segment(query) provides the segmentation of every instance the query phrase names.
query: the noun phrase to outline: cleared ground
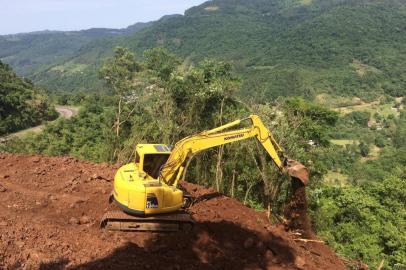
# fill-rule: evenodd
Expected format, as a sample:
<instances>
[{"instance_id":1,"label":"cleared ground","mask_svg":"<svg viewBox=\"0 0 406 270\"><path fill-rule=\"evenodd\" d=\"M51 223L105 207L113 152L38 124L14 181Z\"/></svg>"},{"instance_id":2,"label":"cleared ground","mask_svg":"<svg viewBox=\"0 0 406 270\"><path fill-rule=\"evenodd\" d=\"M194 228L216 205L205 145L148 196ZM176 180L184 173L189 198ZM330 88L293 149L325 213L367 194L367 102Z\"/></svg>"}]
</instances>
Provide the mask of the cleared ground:
<instances>
[{"instance_id":1,"label":"cleared ground","mask_svg":"<svg viewBox=\"0 0 406 270\"><path fill-rule=\"evenodd\" d=\"M333 139L329 141L332 142L330 143L341 146L356 144L357 146L359 143L359 141L357 140L340 139Z\"/></svg>"},{"instance_id":2,"label":"cleared ground","mask_svg":"<svg viewBox=\"0 0 406 270\"><path fill-rule=\"evenodd\" d=\"M404 98L400 97L394 99L396 100L386 103L381 101L383 97L373 101L369 102L363 102L360 98L356 97L344 97L334 96L327 94L320 94L316 96L315 101L316 102L342 114L346 114L357 111L363 111L370 112L373 120L375 112L382 116L386 117L392 114L395 116L399 116L399 111L405 107L401 104L399 108L395 108L396 104L400 104Z\"/></svg>"},{"instance_id":3,"label":"cleared ground","mask_svg":"<svg viewBox=\"0 0 406 270\"><path fill-rule=\"evenodd\" d=\"M343 186L347 185L348 181L348 175L343 174L338 172L330 171L324 176L325 182L326 183L330 185L334 185Z\"/></svg>"},{"instance_id":4,"label":"cleared ground","mask_svg":"<svg viewBox=\"0 0 406 270\"><path fill-rule=\"evenodd\" d=\"M116 167L103 164L97 165L67 157L49 157L0 154L0 269L242 269L345 269L343 262L324 243L297 240L305 237L287 230L283 224L274 225L269 223L264 213L259 213L235 200L199 186L183 183L184 187L195 197L201 199L188 210L197 224L190 233L184 232L165 234L130 232L110 232L99 229L99 221L104 212L110 208L107 199L112 188L112 180Z\"/></svg>"}]
</instances>

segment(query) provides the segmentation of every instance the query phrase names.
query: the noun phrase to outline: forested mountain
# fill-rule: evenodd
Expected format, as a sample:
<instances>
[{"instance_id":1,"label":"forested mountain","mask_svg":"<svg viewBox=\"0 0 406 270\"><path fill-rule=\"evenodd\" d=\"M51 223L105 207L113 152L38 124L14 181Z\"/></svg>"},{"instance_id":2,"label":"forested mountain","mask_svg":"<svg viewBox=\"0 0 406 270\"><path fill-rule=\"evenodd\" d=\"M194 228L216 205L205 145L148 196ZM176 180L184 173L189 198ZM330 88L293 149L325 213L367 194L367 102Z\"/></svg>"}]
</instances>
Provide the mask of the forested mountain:
<instances>
[{"instance_id":1,"label":"forested mountain","mask_svg":"<svg viewBox=\"0 0 406 270\"><path fill-rule=\"evenodd\" d=\"M111 55L112 48L118 45L131 48L142 58L142 51L150 47L164 46L179 55L186 58L186 64L208 57L232 60L238 73L244 77L243 95L252 96L253 91L258 99L274 98L280 95L304 95L310 97L322 92L344 95L356 95L367 98L385 93L395 96L403 96L406 88L406 27L406 5L404 0L379 1L371 0L358 1L352 0L292 0L288 1L274 0L215 0L187 10L184 16L165 17L139 32L126 36L114 37L88 43L67 60L56 64L41 72L34 72L29 75L36 81L53 89L78 90L94 90L100 87L97 81L97 67L104 58Z\"/></svg>"},{"instance_id":2,"label":"forested mountain","mask_svg":"<svg viewBox=\"0 0 406 270\"><path fill-rule=\"evenodd\" d=\"M17 77L9 65L3 64L0 60L0 135L4 135L4 134L35 125L39 124L43 121L49 120L56 118L57 114L53 108L48 105L47 97L43 91L36 89L30 81Z\"/></svg>"},{"instance_id":3,"label":"forested mountain","mask_svg":"<svg viewBox=\"0 0 406 270\"><path fill-rule=\"evenodd\" d=\"M37 73L45 70L51 65L55 65L56 63L63 62L70 58L75 56L79 49L92 41L105 38L113 38L119 36L128 35L137 32L150 25L152 23L137 23L124 29L118 29L96 28L80 31L43 31L10 35L0 36L0 59L5 62L11 65L19 75L32 77Z\"/></svg>"}]
</instances>

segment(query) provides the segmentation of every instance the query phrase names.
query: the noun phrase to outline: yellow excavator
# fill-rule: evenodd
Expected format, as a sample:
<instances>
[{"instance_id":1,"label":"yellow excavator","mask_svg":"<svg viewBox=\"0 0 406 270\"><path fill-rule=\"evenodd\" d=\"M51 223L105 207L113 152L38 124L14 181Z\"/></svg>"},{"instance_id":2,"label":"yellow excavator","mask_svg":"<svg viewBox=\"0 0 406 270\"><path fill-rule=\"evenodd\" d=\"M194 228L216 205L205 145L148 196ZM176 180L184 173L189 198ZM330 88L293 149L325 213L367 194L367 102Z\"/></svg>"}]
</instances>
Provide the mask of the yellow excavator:
<instances>
[{"instance_id":1,"label":"yellow excavator","mask_svg":"<svg viewBox=\"0 0 406 270\"><path fill-rule=\"evenodd\" d=\"M190 229L194 223L189 214L183 208L189 198L178 185L179 180L184 180L187 168L194 155L203 150L255 137L263 146L281 172L289 174L293 178L298 179L302 184L307 185L309 176L307 168L297 161L289 160L284 156L282 149L275 140L272 134L265 126L258 116L252 115L247 118L234 121L216 128L187 137L177 142L172 150L169 146L161 144L137 144L135 161L119 168L114 179L114 189L110 197L110 202L114 202L121 210L107 212L102 218L101 226L110 230L135 231L174 231ZM250 126L233 129L246 121L250 121Z\"/></svg>"}]
</instances>

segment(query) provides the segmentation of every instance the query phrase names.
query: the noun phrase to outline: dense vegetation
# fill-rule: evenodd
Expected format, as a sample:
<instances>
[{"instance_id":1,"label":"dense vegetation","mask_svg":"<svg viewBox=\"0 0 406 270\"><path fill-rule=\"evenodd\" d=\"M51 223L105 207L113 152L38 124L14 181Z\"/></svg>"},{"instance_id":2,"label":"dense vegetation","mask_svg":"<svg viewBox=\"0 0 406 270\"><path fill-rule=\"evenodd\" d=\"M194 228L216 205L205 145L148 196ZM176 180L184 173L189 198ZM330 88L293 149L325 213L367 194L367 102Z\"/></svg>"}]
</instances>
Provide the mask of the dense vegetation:
<instances>
[{"instance_id":1,"label":"dense vegetation","mask_svg":"<svg viewBox=\"0 0 406 270\"><path fill-rule=\"evenodd\" d=\"M320 92L342 95L356 95L365 99L375 98L383 93L394 96L401 96L405 95L406 33L402 25L406 25L406 10L404 1L399 0L385 1L367 0L363 1L347 0L309 0L272 1L258 0L247 1L235 0L215 0L190 9L184 16L166 17L133 34L93 41L78 49L67 59L53 63L44 70L29 73L34 81L53 89L63 89L71 91L81 91L97 90L102 87L97 78L98 67L105 58L111 55L112 48L118 45L127 47L141 55L143 50L157 46L163 46L186 59L186 63L202 60L206 57L212 57L233 62L236 70L244 79L241 96L259 99L298 95L312 98ZM22 64L12 62L17 68Z\"/></svg>"},{"instance_id":2,"label":"dense vegetation","mask_svg":"<svg viewBox=\"0 0 406 270\"><path fill-rule=\"evenodd\" d=\"M175 55L162 48L157 48L145 51L141 60L136 58L128 49L117 48L113 57L104 62L99 72L100 77L111 91L109 95L100 94L61 96L59 101L80 103L82 107L80 114L69 120L62 119L48 125L43 133L11 142L3 146L7 151L17 152L40 153L51 155L69 155L98 162L114 162L125 163L133 159L134 144L141 142L164 143L172 145L182 137L255 113L269 126L290 157L306 162L312 173L310 196L312 214L315 230L340 254L350 259L362 260L375 267L385 258L387 269L399 269L406 261L405 230L405 187L406 145L404 139L406 135L406 115L400 108L400 115L374 115L375 124L383 128L379 130L367 124L372 116L365 112L354 112L343 115L300 98L281 98L260 104L250 102L244 103L237 97L243 82L233 73L231 64L207 59L192 65L186 65ZM288 182L281 178L271 162L266 162L266 155L253 140L209 150L200 154L194 159L189 169L187 179L203 185L211 186L252 206L261 209L271 209L274 216L280 214L287 194ZM347 182L327 182L326 177L330 171L348 175ZM350 139L354 142L344 146L331 144L331 139ZM376 157L370 157L370 150L377 146L380 150ZM393 102L389 99L381 102Z\"/></svg>"},{"instance_id":3,"label":"dense vegetation","mask_svg":"<svg viewBox=\"0 0 406 270\"><path fill-rule=\"evenodd\" d=\"M403 269L405 265L406 251L405 247L406 237L405 233L406 226L405 222L406 216L406 174L392 171L386 175L384 179L376 182L372 179L368 182L358 186L338 187L328 187L317 190L317 197L312 199L316 210L313 216L313 220L317 225L319 235L327 240L329 244L335 248L339 254L345 257L355 259L361 259L371 265L377 266L382 259L386 260L387 269Z\"/></svg>"},{"instance_id":4,"label":"dense vegetation","mask_svg":"<svg viewBox=\"0 0 406 270\"><path fill-rule=\"evenodd\" d=\"M0 60L0 135L2 135L39 124L44 121L50 120L56 117L57 114L47 101L47 97L43 91L36 89L30 81L21 78L17 76L8 65L4 64Z\"/></svg>"},{"instance_id":5,"label":"dense vegetation","mask_svg":"<svg viewBox=\"0 0 406 270\"><path fill-rule=\"evenodd\" d=\"M406 237L405 233L406 227L406 144L404 140L406 134L406 114L404 110L400 115L399 119L395 119L380 131L373 132L366 130L366 135L359 137L366 140L358 144L354 143L341 147L335 146L335 152L326 153L325 157L328 161L324 165L333 170L337 170L349 176L348 182L352 184L323 185L312 191L312 198L313 220L316 225L319 235L323 237L341 254L346 257L355 259L360 257L364 261L378 265L383 258L387 261L388 269L401 269L405 266L406 254ZM369 148L381 146L378 156L372 157L368 154Z\"/></svg>"},{"instance_id":6,"label":"dense vegetation","mask_svg":"<svg viewBox=\"0 0 406 270\"><path fill-rule=\"evenodd\" d=\"M108 38L114 38L120 36L128 35L137 32L150 25L152 23L137 23L125 29L104 29L102 28L79 31L71 31L67 32L59 31L47 31L0 36L0 60L13 66L18 75L32 77L36 74L48 70L51 66L60 62L64 62L75 56L81 48L96 40L102 40Z\"/></svg>"}]
</instances>

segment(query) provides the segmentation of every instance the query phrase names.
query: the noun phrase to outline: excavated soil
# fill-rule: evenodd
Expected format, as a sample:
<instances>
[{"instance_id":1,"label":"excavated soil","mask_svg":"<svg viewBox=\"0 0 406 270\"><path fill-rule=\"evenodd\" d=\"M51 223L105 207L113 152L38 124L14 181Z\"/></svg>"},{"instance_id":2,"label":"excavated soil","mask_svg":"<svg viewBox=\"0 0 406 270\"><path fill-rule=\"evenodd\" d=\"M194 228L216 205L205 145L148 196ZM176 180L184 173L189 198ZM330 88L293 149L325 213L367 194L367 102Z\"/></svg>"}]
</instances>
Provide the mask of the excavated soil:
<instances>
[{"instance_id":1,"label":"excavated soil","mask_svg":"<svg viewBox=\"0 0 406 270\"><path fill-rule=\"evenodd\" d=\"M268 222L264 213L259 213L235 200L193 184L183 183L184 188L191 194L199 198L189 209L196 222L194 229L188 233L181 232L164 234L131 232L108 232L99 228L99 220L108 207L108 195L112 188L112 180L116 167L103 164L96 165L68 157L23 156L6 154L0 154L0 269L247 269L345 269L343 262L323 243L298 241L302 236L295 234L283 225L273 225Z\"/></svg>"},{"instance_id":2,"label":"excavated soil","mask_svg":"<svg viewBox=\"0 0 406 270\"><path fill-rule=\"evenodd\" d=\"M296 178L292 178L291 192L291 196L290 200L285 207L284 214L287 219L287 223L285 224L289 230L296 230L300 232L303 237L309 238L313 238L315 237L311 227L311 223L309 218L307 214L308 205L305 186L300 180Z\"/></svg>"}]
</instances>

